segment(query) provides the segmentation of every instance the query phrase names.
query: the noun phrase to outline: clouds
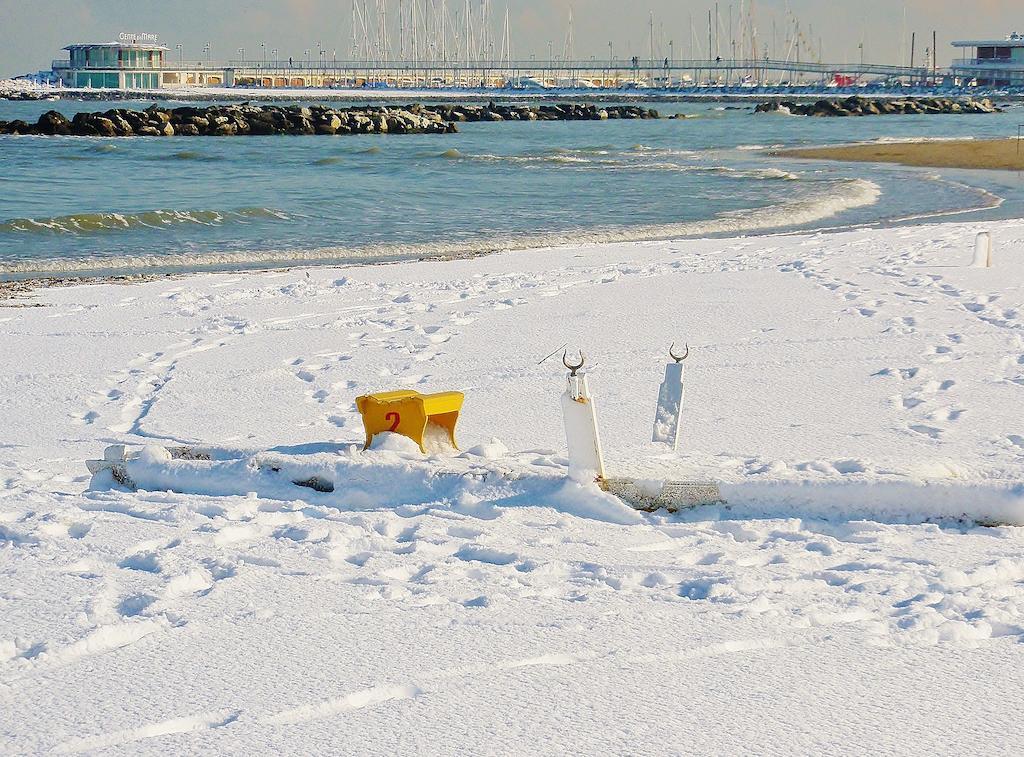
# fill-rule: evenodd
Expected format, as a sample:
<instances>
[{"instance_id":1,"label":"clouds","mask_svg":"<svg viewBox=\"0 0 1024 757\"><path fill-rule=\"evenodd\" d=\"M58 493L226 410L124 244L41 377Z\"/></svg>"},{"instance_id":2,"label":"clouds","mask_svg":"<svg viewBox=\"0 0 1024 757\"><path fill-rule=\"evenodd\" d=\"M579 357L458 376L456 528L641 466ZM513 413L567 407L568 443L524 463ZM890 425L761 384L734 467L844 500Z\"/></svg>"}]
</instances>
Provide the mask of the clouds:
<instances>
[{"instance_id":1,"label":"clouds","mask_svg":"<svg viewBox=\"0 0 1024 757\"><path fill-rule=\"evenodd\" d=\"M156 32L170 48L180 41L187 57L198 57L205 42L212 42L215 57L224 57L241 47L256 51L262 42L298 59L319 41L345 58L351 48L351 0L201 0L177 0L173 3L144 0L128 3L123 0L34 0L30 3L0 0L0 76L46 67L64 45L74 41L106 41L125 30ZM940 63L952 58L949 40L967 37L1002 37L1024 21L1019 14L1020 0L975 0L966 14L961 0L909 0L904 4L887 0L788 0L794 17L798 17L804 34L821 43L825 58L835 62L856 60L863 39L867 59L895 62L909 45L903 35L905 7L907 36L917 30L919 50L930 44L931 30L938 30ZM547 56L549 42L556 53L562 52L570 7L573 11L575 48L578 57L605 56L611 40L618 56L646 55L650 45L650 11L655 14L655 41L658 54L668 55L667 42L672 39L677 57L691 55L691 40L698 44L696 54L706 54L707 14L714 0L508 0L515 54ZM785 0L755 0L759 50L774 43L777 50L783 49L788 28ZM727 38L731 10L734 34L738 39L740 1L718 0L723 40ZM497 39L506 3L502 0L490 0ZM445 0L451 15L461 19L465 0ZM388 0L388 13L397 39L397 0ZM360 0L373 16L377 0ZM477 13L481 0L471 0ZM418 0L422 8L432 0ZM406 8L414 0L402 0Z\"/></svg>"}]
</instances>

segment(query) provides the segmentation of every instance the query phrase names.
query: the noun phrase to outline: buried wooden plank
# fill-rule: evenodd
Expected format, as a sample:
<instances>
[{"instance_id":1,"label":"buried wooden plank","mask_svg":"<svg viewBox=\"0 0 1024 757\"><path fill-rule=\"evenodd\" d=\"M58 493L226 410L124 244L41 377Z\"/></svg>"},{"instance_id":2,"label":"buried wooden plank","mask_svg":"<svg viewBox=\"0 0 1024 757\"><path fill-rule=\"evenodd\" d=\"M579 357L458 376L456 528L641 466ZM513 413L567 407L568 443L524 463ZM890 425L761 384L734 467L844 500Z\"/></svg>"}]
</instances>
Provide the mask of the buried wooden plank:
<instances>
[{"instance_id":1,"label":"buried wooden plank","mask_svg":"<svg viewBox=\"0 0 1024 757\"><path fill-rule=\"evenodd\" d=\"M648 481L626 478L602 478L597 482L603 490L619 498L635 509L647 512L653 512L662 509L672 512L703 506L726 504L716 483L708 481Z\"/></svg>"}]
</instances>

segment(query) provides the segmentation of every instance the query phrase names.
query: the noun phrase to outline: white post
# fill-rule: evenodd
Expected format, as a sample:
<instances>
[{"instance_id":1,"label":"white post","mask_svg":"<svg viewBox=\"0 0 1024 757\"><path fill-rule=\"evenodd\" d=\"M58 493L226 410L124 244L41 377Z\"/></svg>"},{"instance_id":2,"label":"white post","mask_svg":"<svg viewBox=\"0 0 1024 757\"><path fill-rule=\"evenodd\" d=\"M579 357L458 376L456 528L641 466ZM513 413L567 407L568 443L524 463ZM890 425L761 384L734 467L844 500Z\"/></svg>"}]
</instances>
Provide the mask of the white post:
<instances>
[{"instance_id":1,"label":"white post","mask_svg":"<svg viewBox=\"0 0 1024 757\"><path fill-rule=\"evenodd\" d=\"M567 387L561 398L568 449L570 478L579 481L591 481L604 478L605 473L594 400L589 391L586 375L576 375L574 371L567 376Z\"/></svg>"},{"instance_id":2,"label":"white post","mask_svg":"<svg viewBox=\"0 0 1024 757\"><path fill-rule=\"evenodd\" d=\"M988 268L992 267L992 245L991 234L988 232L981 232L977 234L974 257L971 267L980 268Z\"/></svg>"},{"instance_id":3,"label":"white post","mask_svg":"<svg viewBox=\"0 0 1024 757\"><path fill-rule=\"evenodd\" d=\"M665 376L660 388L657 408L653 431L652 441L665 443L674 451L678 449L680 421L684 395L683 381L685 370L682 362L674 362L666 365Z\"/></svg>"}]
</instances>

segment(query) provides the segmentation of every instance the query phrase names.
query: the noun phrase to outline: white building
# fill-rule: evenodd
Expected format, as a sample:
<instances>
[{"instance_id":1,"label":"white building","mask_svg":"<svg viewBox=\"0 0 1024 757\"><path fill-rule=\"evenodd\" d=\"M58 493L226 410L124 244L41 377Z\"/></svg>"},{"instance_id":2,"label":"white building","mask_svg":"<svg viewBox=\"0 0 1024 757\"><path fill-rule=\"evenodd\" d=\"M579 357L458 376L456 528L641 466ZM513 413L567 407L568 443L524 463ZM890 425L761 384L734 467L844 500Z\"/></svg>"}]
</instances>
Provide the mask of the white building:
<instances>
[{"instance_id":1,"label":"white building","mask_svg":"<svg viewBox=\"0 0 1024 757\"><path fill-rule=\"evenodd\" d=\"M1003 40L981 40L955 41L951 44L956 48L969 51L970 55L954 60L951 67L953 76L965 81L975 81L980 86L1024 86L1024 35L1013 33Z\"/></svg>"},{"instance_id":2,"label":"white building","mask_svg":"<svg viewBox=\"0 0 1024 757\"><path fill-rule=\"evenodd\" d=\"M65 60L53 60L52 67L54 79L69 87L119 89L156 89L166 86L194 85L199 86L219 86L225 83L227 72L222 68L192 63L187 65L179 61L177 65L167 59L168 48L157 43L157 35L145 34L135 35L121 34L119 42L71 44L62 49L69 51L69 58Z\"/></svg>"}]
</instances>

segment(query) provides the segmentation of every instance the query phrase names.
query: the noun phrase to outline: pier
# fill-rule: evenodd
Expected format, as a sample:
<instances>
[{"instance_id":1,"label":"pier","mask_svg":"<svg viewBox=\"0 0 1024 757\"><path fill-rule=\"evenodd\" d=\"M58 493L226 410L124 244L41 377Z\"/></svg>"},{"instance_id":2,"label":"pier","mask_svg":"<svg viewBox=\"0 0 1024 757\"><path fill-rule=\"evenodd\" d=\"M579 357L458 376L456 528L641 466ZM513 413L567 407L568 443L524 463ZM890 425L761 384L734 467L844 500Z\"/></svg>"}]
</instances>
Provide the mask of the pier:
<instances>
[{"instance_id":1,"label":"pier","mask_svg":"<svg viewBox=\"0 0 1024 757\"><path fill-rule=\"evenodd\" d=\"M854 64L768 59L583 59L455 61L419 60L374 60L309 62L235 59L222 62L202 61L175 61L160 57L140 68L91 64L75 67L68 61L54 60L53 72L67 86L90 86L101 75L118 76L118 88L131 88L139 72L155 74L158 88L204 87L213 86L275 89L292 88L469 88L668 89L733 86L750 87L852 84L871 82L931 86L949 76L947 70L880 64Z\"/></svg>"}]
</instances>

